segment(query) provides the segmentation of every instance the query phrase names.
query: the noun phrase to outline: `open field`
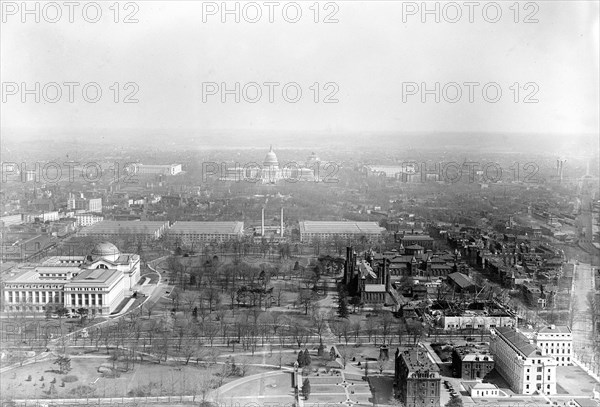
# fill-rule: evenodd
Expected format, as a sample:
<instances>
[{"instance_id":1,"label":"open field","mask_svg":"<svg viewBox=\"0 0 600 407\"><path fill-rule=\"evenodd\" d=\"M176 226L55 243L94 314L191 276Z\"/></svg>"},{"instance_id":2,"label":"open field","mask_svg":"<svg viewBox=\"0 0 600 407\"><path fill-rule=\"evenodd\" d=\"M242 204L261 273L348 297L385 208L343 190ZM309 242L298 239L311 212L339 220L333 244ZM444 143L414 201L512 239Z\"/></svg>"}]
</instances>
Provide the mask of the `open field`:
<instances>
[{"instance_id":1,"label":"open field","mask_svg":"<svg viewBox=\"0 0 600 407\"><path fill-rule=\"evenodd\" d=\"M224 365L213 365L209 367L202 365L163 364L149 363L138 364L127 372L123 372L118 368L111 371L115 373L106 375L98 372L100 366L111 368L113 364L110 358L97 355L83 357L73 357L71 361L72 370L66 374L57 373L58 367L50 360L16 368L1 375L0 391L4 400L23 397L36 398L110 397L184 395L198 394L209 391L212 387L235 380L238 376L225 376L221 382L220 375ZM246 374L250 375L269 370L260 367L248 366ZM66 383L62 388L61 383L65 377L76 377L75 381ZM123 367L118 362L115 367ZM52 380L56 380L52 387ZM32 380L27 380L30 375Z\"/></svg>"}]
</instances>

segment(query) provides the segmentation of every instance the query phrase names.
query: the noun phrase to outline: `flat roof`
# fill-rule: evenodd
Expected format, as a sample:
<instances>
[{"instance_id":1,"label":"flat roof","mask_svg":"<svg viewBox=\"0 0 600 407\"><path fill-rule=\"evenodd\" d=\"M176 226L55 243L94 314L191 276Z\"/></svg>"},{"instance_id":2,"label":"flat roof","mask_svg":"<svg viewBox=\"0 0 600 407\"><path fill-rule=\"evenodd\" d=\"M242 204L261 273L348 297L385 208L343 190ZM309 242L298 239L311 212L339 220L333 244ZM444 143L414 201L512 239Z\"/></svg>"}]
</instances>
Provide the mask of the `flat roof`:
<instances>
[{"instance_id":1,"label":"flat roof","mask_svg":"<svg viewBox=\"0 0 600 407\"><path fill-rule=\"evenodd\" d=\"M10 284L27 283L64 283L68 280L64 276L70 272L75 272L79 271L79 267L73 267L73 269L68 271L64 269L57 270L53 268L44 269L29 267L17 271L19 272L6 279L4 283ZM56 274L61 274L60 276L48 277L40 275L40 273L51 273Z\"/></svg>"},{"instance_id":2,"label":"flat roof","mask_svg":"<svg viewBox=\"0 0 600 407\"><path fill-rule=\"evenodd\" d=\"M42 266L68 267L72 267L82 263L85 261L85 256L53 256L43 260L40 264Z\"/></svg>"},{"instance_id":3,"label":"flat roof","mask_svg":"<svg viewBox=\"0 0 600 407\"><path fill-rule=\"evenodd\" d=\"M120 276L122 276L122 272L115 269L89 269L82 272L71 280L68 284L74 284L81 283L88 284L92 283L101 284L109 284L113 281Z\"/></svg>"},{"instance_id":4,"label":"flat roof","mask_svg":"<svg viewBox=\"0 0 600 407\"><path fill-rule=\"evenodd\" d=\"M82 234L114 234L121 233L125 234L128 233L132 234L147 233L154 233L168 223L165 221L107 221L105 220L86 227L81 230Z\"/></svg>"},{"instance_id":5,"label":"flat roof","mask_svg":"<svg viewBox=\"0 0 600 407\"><path fill-rule=\"evenodd\" d=\"M466 353L462 359L462 361L472 362L473 361L486 362L484 361L492 362L494 361L493 356L489 354L469 353L467 355Z\"/></svg>"},{"instance_id":6,"label":"flat roof","mask_svg":"<svg viewBox=\"0 0 600 407\"><path fill-rule=\"evenodd\" d=\"M424 241L430 241L434 240L433 238L427 235L404 235L401 239L401 240L405 240Z\"/></svg>"},{"instance_id":7,"label":"flat roof","mask_svg":"<svg viewBox=\"0 0 600 407\"><path fill-rule=\"evenodd\" d=\"M571 330L568 326L564 325L549 325L551 326L546 326L542 328L537 332L540 333L544 333L542 334L551 333L556 333L565 334L569 333L569 335L572 331Z\"/></svg>"},{"instance_id":8,"label":"flat roof","mask_svg":"<svg viewBox=\"0 0 600 407\"><path fill-rule=\"evenodd\" d=\"M386 229L380 226L377 222L340 221L339 221L299 221L300 233L312 233L351 234L380 234Z\"/></svg>"},{"instance_id":9,"label":"flat roof","mask_svg":"<svg viewBox=\"0 0 600 407\"><path fill-rule=\"evenodd\" d=\"M364 290L366 291L364 292L386 292L386 288L384 284L365 284Z\"/></svg>"},{"instance_id":10,"label":"flat roof","mask_svg":"<svg viewBox=\"0 0 600 407\"><path fill-rule=\"evenodd\" d=\"M439 367L431 360L429 355L425 350L420 349L418 350L410 350L400 351L399 356L404 360L404 364L408 367L409 372L426 371L435 372L439 372Z\"/></svg>"},{"instance_id":11,"label":"flat roof","mask_svg":"<svg viewBox=\"0 0 600 407\"><path fill-rule=\"evenodd\" d=\"M233 221L218 221L212 222L208 221L176 221L169 230L169 233L184 233L207 234L240 234L243 232L244 224L243 222Z\"/></svg>"}]
</instances>

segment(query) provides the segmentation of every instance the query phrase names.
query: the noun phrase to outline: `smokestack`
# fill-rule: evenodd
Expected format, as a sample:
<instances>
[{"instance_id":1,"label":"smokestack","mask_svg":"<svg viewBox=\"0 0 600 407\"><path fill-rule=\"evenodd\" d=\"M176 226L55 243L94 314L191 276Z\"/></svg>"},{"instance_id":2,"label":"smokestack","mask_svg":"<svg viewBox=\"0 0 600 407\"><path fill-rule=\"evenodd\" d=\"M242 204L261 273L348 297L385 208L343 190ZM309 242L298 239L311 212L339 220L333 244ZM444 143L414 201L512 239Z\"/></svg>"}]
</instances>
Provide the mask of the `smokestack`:
<instances>
[{"instance_id":1,"label":"smokestack","mask_svg":"<svg viewBox=\"0 0 600 407\"><path fill-rule=\"evenodd\" d=\"M284 233L284 227L283 212L283 207L281 207L280 222L280 236L283 237Z\"/></svg>"},{"instance_id":2,"label":"smokestack","mask_svg":"<svg viewBox=\"0 0 600 407\"><path fill-rule=\"evenodd\" d=\"M265 232L265 209L263 206L261 214L261 236L264 236Z\"/></svg>"}]
</instances>

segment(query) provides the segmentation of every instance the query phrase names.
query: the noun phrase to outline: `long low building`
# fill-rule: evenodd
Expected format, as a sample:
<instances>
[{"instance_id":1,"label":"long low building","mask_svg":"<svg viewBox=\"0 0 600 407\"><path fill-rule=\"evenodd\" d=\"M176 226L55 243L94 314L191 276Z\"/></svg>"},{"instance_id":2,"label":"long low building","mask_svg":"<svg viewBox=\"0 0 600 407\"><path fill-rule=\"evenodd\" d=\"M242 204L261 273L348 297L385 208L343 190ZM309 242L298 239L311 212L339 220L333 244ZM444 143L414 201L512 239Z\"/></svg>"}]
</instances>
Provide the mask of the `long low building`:
<instances>
[{"instance_id":1,"label":"long low building","mask_svg":"<svg viewBox=\"0 0 600 407\"><path fill-rule=\"evenodd\" d=\"M508 313L499 312L494 314L488 314L471 312L467 312L460 315L442 315L437 321L437 326L443 327L444 330L460 330L471 329L474 331L487 330L498 327L512 327L516 325L516 316Z\"/></svg>"},{"instance_id":2,"label":"long low building","mask_svg":"<svg viewBox=\"0 0 600 407\"><path fill-rule=\"evenodd\" d=\"M110 240L119 236L135 236L147 240L154 240L159 238L169 229L169 223L161 221L108 221L104 220L84 228L79 233L80 236L87 236Z\"/></svg>"},{"instance_id":3,"label":"long low building","mask_svg":"<svg viewBox=\"0 0 600 407\"><path fill-rule=\"evenodd\" d=\"M328 240L337 237L346 239L351 238L356 238L363 236L370 238L377 238L386 230L376 222L342 221L299 221L300 235L301 242L310 242L316 238L323 240Z\"/></svg>"},{"instance_id":4,"label":"long low building","mask_svg":"<svg viewBox=\"0 0 600 407\"><path fill-rule=\"evenodd\" d=\"M168 164L164 165L156 164L145 164L137 163L131 165L130 168L135 174L144 175L176 175L182 172L182 164Z\"/></svg>"},{"instance_id":5,"label":"long low building","mask_svg":"<svg viewBox=\"0 0 600 407\"><path fill-rule=\"evenodd\" d=\"M213 222L205 221L178 221L173 224L168 233L170 239L180 239L183 244L190 245L196 243L218 241L220 242L240 238L243 236L244 228L244 223L236 221L217 221Z\"/></svg>"}]
</instances>

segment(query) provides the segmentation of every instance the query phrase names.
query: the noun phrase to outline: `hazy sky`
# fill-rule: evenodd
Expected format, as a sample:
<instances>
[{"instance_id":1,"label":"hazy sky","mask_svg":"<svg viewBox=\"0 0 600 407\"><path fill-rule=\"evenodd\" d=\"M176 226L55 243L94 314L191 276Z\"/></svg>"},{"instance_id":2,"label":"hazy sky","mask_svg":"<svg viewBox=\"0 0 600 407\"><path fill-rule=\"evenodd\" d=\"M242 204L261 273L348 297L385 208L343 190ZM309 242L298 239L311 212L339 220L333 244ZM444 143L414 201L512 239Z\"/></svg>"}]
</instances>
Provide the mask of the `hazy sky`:
<instances>
[{"instance_id":1,"label":"hazy sky","mask_svg":"<svg viewBox=\"0 0 600 407\"><path fill-rule=\"evenodd\" d=\"M599 85L598 1L542 1L519 4L518 24L512 1L498 3L503 14L497 23L485 21L495 19L496 9L481 1L469 23L469 8L459 1L463 15L457 23L445 21L456 16L456 8L440 2L440 23L435 23L435 15L407 14L422 2L352 1L320 2L319 21L332 12L338 23L314 23L313 1L298 1L303 15L296 24L284 21L282 8L290 2L280 2L274 10L274 23L268 23L269 6L257 1L263 15L258 23L247 22L241 10L241 23L235 23L233 14L222 24L220 15L202 15L222 2L176 1L137 1L137 11L121 2L119 21L135 10L136 23L114 23L110 2L101 2L102 17L96 25L85 21L81 7L74 10L74 23L68 22L68 7L62 7L62 18L54 24L45 20L53 19L57 10L40 10L40 24L3 3L0 64L3 86L1 123L4 134L18 134L15 129L36 130L102 128L160 129L165 131L190 130L250 129L256 131L415 131L555 133L598 133ZM54 87L46 87L48 94L36 104L32 94L21 102L22 81L30 88L52 82L96 82L104 92L98 103L84 101L80 86L75 89L73 104L68 102L68 87L61 85L62 97L56 104L45 101L54 97ZM219 92L203 103L202 87L205 82L227 83L228 88L253 82L261 84L263 96L258 103L234 102L232 95L222 104ZM430 90L454 81L460 85L463 97L455 104L445 99L454 99L456 87L447 87L447 97L436 103L432 94L423 104L420 92L408 84L425 82ZM112 83L136 82L138 103L121 103L133 87L120 91L120 103L113 103ZM286 102L282 96L282 85L295 81L303 92L298 103ZM499 86L503 95L496 104L482 98L483 85L490 82L498 84L487 89L490 100ZM338 84L337 103L326 104L321 101L335 88L322 89L327 82ZM280 82L274 93L274 103L269 103L267 82ZM478 82L471 104L465 82ZM314 103L311 87L317 81L321 86L318 103ZM246 18L254 18L256 7L246 6ZM516 104L514 82L529 88L520 90ZM522 103L534 91L538 103ZM293 6L288 6L286 15L290 20L296 14ZM403 100L403 88L417 93ZM538 23L522 22L531 13ZM88 7L86 16L92 20L96 11ZM254 89L247 88L249 97L254 97ZM10 82L18 83L17 95ZM228 1L228 6L233 9L236 2Z\"/></svg>"}]
</instances>

